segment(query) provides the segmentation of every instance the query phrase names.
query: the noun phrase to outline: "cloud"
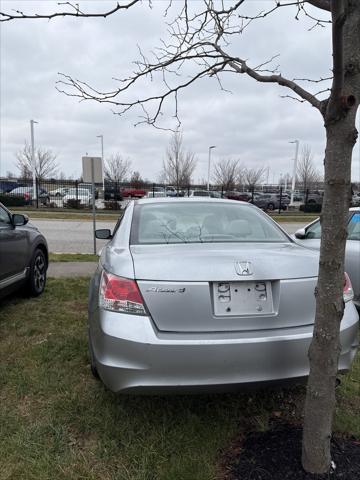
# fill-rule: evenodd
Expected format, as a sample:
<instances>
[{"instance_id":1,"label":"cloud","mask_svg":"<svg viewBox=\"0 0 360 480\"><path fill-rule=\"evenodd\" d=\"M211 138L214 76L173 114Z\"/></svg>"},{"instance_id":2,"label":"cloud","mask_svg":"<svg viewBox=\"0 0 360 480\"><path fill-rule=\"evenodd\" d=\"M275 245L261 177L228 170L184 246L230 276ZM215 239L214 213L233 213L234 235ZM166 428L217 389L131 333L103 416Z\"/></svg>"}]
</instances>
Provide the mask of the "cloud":
<instances>
[{"instance_id":1,"label":"cloud","mask_svg":"<svg viewBox=\"0 0 360 480\"><path fill-rule=\"evenodd\" d=\"M1 30L1 157L0 174L15 170L15 153L30 136L29 119L40 121L35 127L35 142L57 153L61 168L66 174L78 176L81 172L81 156L86 153L100 155L99 133L104 135L105 157L117 151L132 160L133 169L139 170L144 177L156 181L171 134L142 125L135 128L138 113L134 112L122 117L113 114L109 106L90 102L79 102L56 91L55 86L59 72L69 74L102 90L112 90L119 84L113 77L121 78L130 74L135 67L132 62L139 58L138 45L148 54L160 44L159 37L165 37L167 27L163 15L164 3L156 0L150 10L145 3L106 19L80 19L60 18L47 22L26 20L4 23ZM322 168L325 139L322 119L317 111L308 105L279 97L289 92L279 86L260 84L244 76L231 74L223 77L223 86L232 93L221 91L215 79L203 79L179 95L179 103L185 147L195 153L198 160L195 179L206 177L208 146L214 143L213 162L223 157L239 158L245 165L270 166L270 178L277 180L280 174L292 171L294 145L287 143L295 138L311 146L317 167ZM250 65L259 64L275 55L280 54L275 60L283 74L291 78L317 78L328 75L331 65L330 28L308 30L311 23L309 19L295 20L296 8L283 8L264 20L254 22L243 35L234 38L230 48L233 53L249 60ZM48 12L59 8L56 2L45 0L41 2L11 0L2 2L2 11L18 8L28 12ZM139 98L162 87L159 82L146 80L132 91L132 98ZM83 2L83 8L100 10L115 5L112 1L100 2ZM355 148L353 165L354 178L360 177L359 167L360 159ZM170 125L174 107L170 104L165 107L164 124ZM269 2L251 1L250 7L259 12ZM174 2L173 11L179 8L180 2ZM196 9L200 2L193 2L191 7Z\"/></svg>"}]
</instances>

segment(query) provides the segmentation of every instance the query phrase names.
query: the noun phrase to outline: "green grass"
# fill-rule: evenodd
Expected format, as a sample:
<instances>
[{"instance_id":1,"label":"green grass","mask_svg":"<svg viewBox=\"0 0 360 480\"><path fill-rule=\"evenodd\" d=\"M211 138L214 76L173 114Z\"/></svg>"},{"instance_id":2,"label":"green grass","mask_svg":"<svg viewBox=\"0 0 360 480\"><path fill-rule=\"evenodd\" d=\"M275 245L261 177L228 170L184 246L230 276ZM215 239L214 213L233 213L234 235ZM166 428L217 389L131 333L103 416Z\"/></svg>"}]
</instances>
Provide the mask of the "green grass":
<instances>
[{"instance_id":1,"label":"green grass","mask_svg":"<svg viewBox=\"0 0 360 480\"><path fill-rule=\"evenodd\" d=\"M55 209L28 209L20 207L9 207L12 212L17 212L25 214L29 216L30 220L35 218L42 219L49 219L80 220L85 220L92 221L92 212L80 210L69 210L65 209L58 211ZM111 221L116 222L119 216L123 214L123 211L110 212L108 211L102 211L96 210L96 219L103 221Z\"/></svg>"},{"instance_id":2,"label":"green grass","mask_svg":"<svg viewBox=\"0 0 360 480\"><path fill-rule=\"evenodd\" d=\"M280 223L296 223L298 222L304 225L311 222L319 217L320 216L315 214L304 215L298 214L300 215L288 214L273 214L269 215L277 222Z\"/></svg>"},{"instance_id":3,"label":"green grass","mask_svg":"<svg viewBox=\"0 0 360 480\"><path fill-rule=\"evenodd\" d=\"M214 480L217 476L220 456L234 438L247 431L267 429L271 416L289 419L300 419L305 388L301 387L274 392L264 391L248 394L151 397L117 396L106 390L101 383L93 379L89 371L86 334L86 318L88 278L49 280L46 290L41 297L34 299L13 296L2 302L0 320L0 448L1 456L0 479L23 480L96 480ZM358 358L357 363L338 390L340 400L335 423L337 430L360 436L360 400L358 396L360 363Z\"/></svg>"},{"instance_id":4,"label":"green grass","mask_svg":"<svg viewBox=\"0 0 360 480\"><path fill-rule=\"evenodd\" d=\"M90 254L83 254L75 253L77 254L67 253L49 253L49 261L52 262L89 262L94 261L92 262L97 262L99 261L99 257L98 255Z\"/></svg>"}]
</instances>

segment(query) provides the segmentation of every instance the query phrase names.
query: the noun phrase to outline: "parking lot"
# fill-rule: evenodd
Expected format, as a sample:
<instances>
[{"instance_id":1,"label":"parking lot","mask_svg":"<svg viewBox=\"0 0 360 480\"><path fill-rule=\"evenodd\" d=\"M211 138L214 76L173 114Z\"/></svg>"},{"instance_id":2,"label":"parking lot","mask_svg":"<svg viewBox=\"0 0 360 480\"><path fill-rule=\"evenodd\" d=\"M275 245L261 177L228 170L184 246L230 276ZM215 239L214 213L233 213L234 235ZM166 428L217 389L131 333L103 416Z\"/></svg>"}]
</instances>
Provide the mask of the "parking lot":
<instances>
[{"instance_id":1,"label":"parking lot","mask_svg":"<svg viewBox=\"0 0 360 480\"><path fill-rule=\"evenodd\" d=\"M48 242L50 252L69 253L93 253L93 235L92 237L93 226L91 221L83 220L46 220L34 218L30 221L40 229L45 236ZM290 235L303 225L296 223L282 223L281 225ZM116 221L98 221L96 225L99 228L108 228L112 230L115 225ZM102 240L97 240L97 245L99 249L107 242Z\"/></svg>"}]
</instances>

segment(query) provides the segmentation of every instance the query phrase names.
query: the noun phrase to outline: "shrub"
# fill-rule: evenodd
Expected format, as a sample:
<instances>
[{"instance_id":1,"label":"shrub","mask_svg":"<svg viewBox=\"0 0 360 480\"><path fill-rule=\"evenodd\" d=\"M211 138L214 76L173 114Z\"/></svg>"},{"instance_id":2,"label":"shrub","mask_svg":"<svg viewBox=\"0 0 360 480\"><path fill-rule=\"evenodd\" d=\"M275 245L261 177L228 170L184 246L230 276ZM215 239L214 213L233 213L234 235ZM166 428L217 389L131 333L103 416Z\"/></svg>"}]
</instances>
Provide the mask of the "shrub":
<instances>
[{"instance_id":1,"label":"shrub","mask_svg":"<svg viewBox=\"0 0 360 480\"><path fill-rule=\"evenodd\" d=\"M26 200L21 196L13 196L4 194L0 194L0 202L7 207L13 207L18 206L22 207L22 206L26 205Z\"/></svg>"},{"instance_id":2,"label":"shrub","mask_svg":"<svg viewBox=\"0 0 360 480\"><path fill-rule=\"evenodd\" d=\"M306 205L304 204L300 205L300 211L302 211L308 213L320 213L321 211L322 205L320 204L315 204L311 203Z\"/></svg>"},{"instance_id":3,"label":"shrub","mask_svg":"<svg viewBox=\"0 0 360 480\"><path fill-rule=\"evenodd\" d=\"M80 203L80 199L69 199L66 203L65 207L66 206L68 208L77 209L85 207Z\"/></svg>"},{"instance_id":4,"label":"shrub","mask_svg":"<svg viewBox=\"0 0 360 480\"><path fill-rule=\"evenodd\" d=\"M116 200L109 200L111 201L106 201L104 202L104 206L105 210L120 210L121 208L119 204Z\"/></svg>"}]
</instances>

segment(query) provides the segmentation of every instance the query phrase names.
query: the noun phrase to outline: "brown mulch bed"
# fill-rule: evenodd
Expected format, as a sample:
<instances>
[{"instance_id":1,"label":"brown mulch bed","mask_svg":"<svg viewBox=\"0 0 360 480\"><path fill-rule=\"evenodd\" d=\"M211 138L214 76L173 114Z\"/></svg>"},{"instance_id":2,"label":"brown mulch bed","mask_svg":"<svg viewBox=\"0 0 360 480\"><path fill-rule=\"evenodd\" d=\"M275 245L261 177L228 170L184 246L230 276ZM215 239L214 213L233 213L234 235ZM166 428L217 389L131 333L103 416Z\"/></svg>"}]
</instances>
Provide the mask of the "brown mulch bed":
<instances>
[{"instance_id":1,"label":"brown mulch bed","mask_svg":"<svg viewBox=\"0 0 360 480\"><path fill-rule=\"evenodd\" d=\"M360 480L360 442L352 439L333 438L331 446L332 458L336 468L324 475L314 475L306 473L301 467L301 451L302 429L296 426L288 425L276 425L266 432L254 432L231 446L230 452L224 455L222 462L222 472L226 472L223 478L227 480Z\"/></svg>"}]
</instances>

